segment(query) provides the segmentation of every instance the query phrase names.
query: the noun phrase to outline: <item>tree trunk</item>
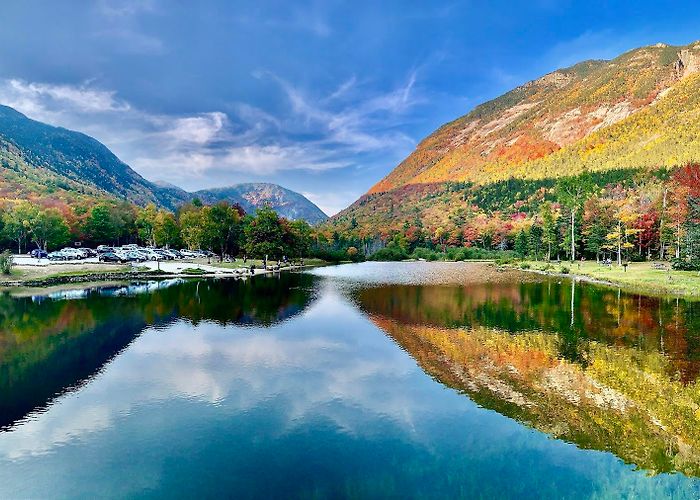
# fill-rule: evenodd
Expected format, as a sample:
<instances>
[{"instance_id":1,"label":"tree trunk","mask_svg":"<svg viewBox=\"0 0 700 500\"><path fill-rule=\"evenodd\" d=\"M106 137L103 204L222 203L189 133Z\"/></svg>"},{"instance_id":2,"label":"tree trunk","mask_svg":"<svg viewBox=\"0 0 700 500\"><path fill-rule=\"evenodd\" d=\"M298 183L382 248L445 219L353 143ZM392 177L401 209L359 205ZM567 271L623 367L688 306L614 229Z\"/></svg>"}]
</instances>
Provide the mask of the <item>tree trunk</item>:
<instances>
[{"instance_id":1,"label":"tree trunk","mask_svg":"<svg viewBox=\"0 0 700 500\"><path fill-rule=\"evenodd\" d=\"M572 207L571 212L571 263L572 261L572 264L576 257L575 254L575 208Z\"/></svg>"},{"instance_id":2,"label":"tree trunk","mask_svg":"<svg viewBox=\"0 0 700 500\"><path fill-rule=\"evenodd\" d=\"M622 235L621 222L618 222L618 233L617 254L617 262L618 266L621 266L622 262L621 261L621 247Z\"/></svg>"},{"instance_id":3,"label":"tree trunk","mask_svg":"<svg viewBox=\"0 0 700 500\"><path fill-rule=\"evenodd\" d=\"M663 236L664 232L664 223L666 211L667 199L667 193L668 189L666 188L663 193L662 210L660 219L659 234L660 240L659 259L664 261L665 253L665 244Z\"/></svg>"}]
</instances>

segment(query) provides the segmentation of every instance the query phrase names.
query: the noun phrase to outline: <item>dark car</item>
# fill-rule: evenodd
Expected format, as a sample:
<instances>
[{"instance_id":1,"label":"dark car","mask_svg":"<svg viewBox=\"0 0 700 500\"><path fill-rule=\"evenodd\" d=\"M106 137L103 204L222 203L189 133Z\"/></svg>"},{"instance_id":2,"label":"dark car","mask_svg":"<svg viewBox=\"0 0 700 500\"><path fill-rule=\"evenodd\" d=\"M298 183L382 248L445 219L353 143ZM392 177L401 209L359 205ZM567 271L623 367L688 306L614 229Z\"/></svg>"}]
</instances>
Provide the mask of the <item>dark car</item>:
<instances>
[{"instance_id":1,"label":"dark car","mask_svg":"<svg viewBox=\"0 0 700 500\"><path fill-rule=\"evenodd\" d=\"M30 252L30 256L39 259L48 257L48 252L45 251L41 249L35 249Z\"/></svg>"},{"instance_id":2,"label":"dark car","mask_svg":"<svg viewBox=\"0 0 700 500\"><path fill-rule=\"evenodd\" d=\"M106 252L101 254L100 253L99 260L101 262L120 262L120 263L124 261L125 260L118 255L112 252Z\"/></svg>"},{"instance_id":3,"label":"dark car","mask_svg":"<svg viewBox=\"0 0 700 500\"><path fill-rule=\"evenodd\" d=\"M153 250L156 254L160 255L163 260L173 260L174 256L171 254L165 251L159 249L155 249Z\"/></svg>"}]
</instances>

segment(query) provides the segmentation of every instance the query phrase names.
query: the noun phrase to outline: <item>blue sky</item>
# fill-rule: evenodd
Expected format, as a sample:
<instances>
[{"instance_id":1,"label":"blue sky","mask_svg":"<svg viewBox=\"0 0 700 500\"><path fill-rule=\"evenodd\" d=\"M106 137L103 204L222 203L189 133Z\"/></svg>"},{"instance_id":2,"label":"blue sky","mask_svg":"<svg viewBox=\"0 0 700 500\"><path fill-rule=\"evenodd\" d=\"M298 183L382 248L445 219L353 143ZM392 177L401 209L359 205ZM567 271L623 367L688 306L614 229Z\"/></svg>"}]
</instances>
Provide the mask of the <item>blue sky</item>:
<instances>
[{"instance_id":1,"label":"blue sky","mask_svg":"<svg viewBox=\"0 0 700 500\"><path fill-rule=\"evenodd\" d=\"M444 123L467 113L473 106L547 72L590 58L611 58L631 48L661 42L678 45L700 39L700 10L694 2L622 2L533 0L525 2L479 1L431 2L387 1L197 1L151 0L54 1L10 0L3 2L0 35L0 103L10 105L33 118L85 132L99 139L146 178L170 182L190 190L250 181L273 181L305 194L330 215L350 204L410 153L421 139Z\"/></svg>"}]
</instances>

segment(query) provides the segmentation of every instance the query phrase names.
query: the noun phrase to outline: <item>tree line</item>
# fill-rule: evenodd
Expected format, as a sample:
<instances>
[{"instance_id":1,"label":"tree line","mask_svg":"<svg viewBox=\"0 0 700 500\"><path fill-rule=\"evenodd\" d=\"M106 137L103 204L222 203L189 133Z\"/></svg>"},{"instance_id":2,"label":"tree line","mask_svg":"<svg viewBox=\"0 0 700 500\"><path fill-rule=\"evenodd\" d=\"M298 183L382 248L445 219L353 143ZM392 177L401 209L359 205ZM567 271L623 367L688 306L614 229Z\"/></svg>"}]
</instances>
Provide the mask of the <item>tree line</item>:
<instances>
[{"instance_id":1,"label":"tree line","mask_svg":"<svg viewBox=\"0 0 700 500\"><path fill-rule=\"evenodd\" d=\"M484 186L475 186L468 183L449 183L447 190L464 193L458 206L451 205L449 215L443 225L427 226L418 214L413 220L406 220L401 229L388 230L376 235L363 235L361 226L354 219L343 233L345 240L360 239L360 248L375 247L366 252L368 256L378 249L383 249L379 256L399 258L422 255L427 250L446 254L482 257L497 252L507 252L521 258L575 260L582 259L609 260L619 263L643 260L673 260L675 268L700 269L700 164L690 164L681 168L646 170L621 170L599 173L584 172L576 176L539 181L511 180Z\"/></svg>"},{"instance_id":2,"label":"tree line","mask_svg":"<svg viewBox=\"0 0 700 500\"><path fill-rule=\"evenodd\" d=\"M81 206L62 211L52 207L45 207L26 201L6 204L0 212L0 239L5 247L21 254L35 248L51 251L78 242L84 246L138 244L149 246L211 250L223 257L244 255L255 258L278 259L282 257L301 258L322 250L315 241L311 226L303 220L290 221L280 216L269 207L258 209L254 215L246 213L239 205L222 202L212 205L204 205L197 199L173 212L151 205L140 207L125 201L106 201L90 208Z\"/></svg>"}]
</instances>

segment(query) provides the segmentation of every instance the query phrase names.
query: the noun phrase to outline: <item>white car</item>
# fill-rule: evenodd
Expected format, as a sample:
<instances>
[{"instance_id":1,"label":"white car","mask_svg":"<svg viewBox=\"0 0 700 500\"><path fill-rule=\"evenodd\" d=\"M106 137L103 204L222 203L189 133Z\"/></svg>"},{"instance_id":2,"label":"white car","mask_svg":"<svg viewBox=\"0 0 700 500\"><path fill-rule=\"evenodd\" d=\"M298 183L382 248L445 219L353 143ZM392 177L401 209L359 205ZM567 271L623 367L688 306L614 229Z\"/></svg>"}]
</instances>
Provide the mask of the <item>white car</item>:
<instances>
[{"instance_id":1,"label":"white car","mask_svg":"<svg viewBox=\"0 0 700 500\"><path fill-rule=\"evenodd\" d=\"M140 253L144 256L146 260L156 261L159 260L163 260L163 257L158 253L150 249L146 248L142 248L137 251Z\"/></svg>"},{"instance_id":2,"label":"white car","mask_svg":"<svg viewBox=\"0 0 700 500\"><path fill-rule=\"evenodd\" d=\"M80 249L67 247L60 250L61 253L67 256L71 259L81 259L85 258L85 254Z\"/></svg>"}]
</instances>

